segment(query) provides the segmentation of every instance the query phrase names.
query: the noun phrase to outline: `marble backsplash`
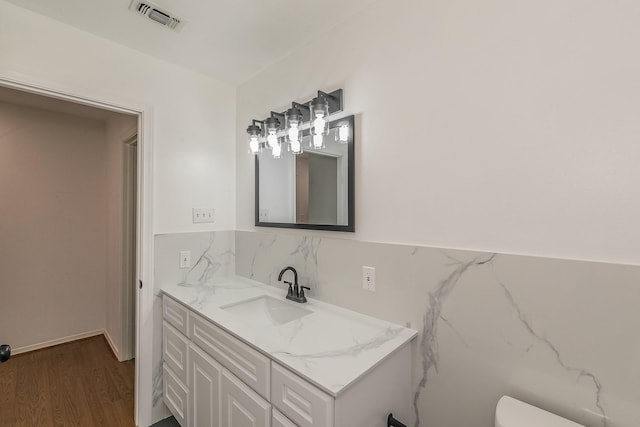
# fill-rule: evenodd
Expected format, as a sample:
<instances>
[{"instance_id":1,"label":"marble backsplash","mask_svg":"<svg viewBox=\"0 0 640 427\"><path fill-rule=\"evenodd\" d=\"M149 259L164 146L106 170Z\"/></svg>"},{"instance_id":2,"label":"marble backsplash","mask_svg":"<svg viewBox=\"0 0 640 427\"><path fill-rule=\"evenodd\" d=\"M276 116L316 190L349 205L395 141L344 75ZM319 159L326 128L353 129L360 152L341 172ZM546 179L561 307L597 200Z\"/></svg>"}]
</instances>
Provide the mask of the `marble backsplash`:
<instances>
[{"instance_id":1,"label":"marble backsplash","mask_svg":"<svg viewBox=\"0 0 640 427\"><path fill-rule=\"evenodd\" d=\"M311 286L310 296L373 316L419 329L419 336L414 349L413 377L415 418L410 425L426 427L492 427L496 401L505 393L590 426L617 427L636 427L640 425L640 317L640 267L377 243L285 233L237 231L236 236L236 274L286 289L276 280L279 270L289 264L298 270L303 284ZM362 266L376 267L376 293L362 290Z\"/></svg>"},{"instance_id":2,"label":"marble backsplash","mask_svg":"<svg viewBox=\"0 0 640 427\"><path fill-rule=\"evenodd\" d=\"M420 330L414 347L413 382L415 419L405 421L408 425L427 427L493 427L494 406L501 395L508 394L589 426L618 427L636 427L640 424L640 340L637 330L640 325L640 267L632 266L366 242L307 234L272 232L225 231L221 232L158 235L155 242L155 290L169 283L199 283L207 278L235 273L286 290L276 277L283 267L290 265L298 270L300 283L311 286L310 297ZM362 266L376 267L376 293L362 290ZM179 250L192 250L192 260L199 261L189 270L177 269ZM154 364L159 372L161 337L159 328L154 333ZM155 419L162 418L161 388L156 387ZM154 325L161 325L160 298L157 299ZM155 375L155 381L161 385L161 376Z\"/></svg>"},{"instance_id":3,"label":"marble backsplash","mask_svg":"<svg viewBox=\"0 0 640 427\"><path fill-rule=\"evenodd\" d=\"M212 278L233 275L235 271L235 233L231 231L218 231L214 232L162 234L154 237L154 268L153 345L152 357L153 373L153 399L152 420L153 424L171 415L162 400L162 299L159 291L166 285L181 283L200 284ZM191 268L179 269L179 257L180 251L191 251Z\"/></svg>"}]
</instances>

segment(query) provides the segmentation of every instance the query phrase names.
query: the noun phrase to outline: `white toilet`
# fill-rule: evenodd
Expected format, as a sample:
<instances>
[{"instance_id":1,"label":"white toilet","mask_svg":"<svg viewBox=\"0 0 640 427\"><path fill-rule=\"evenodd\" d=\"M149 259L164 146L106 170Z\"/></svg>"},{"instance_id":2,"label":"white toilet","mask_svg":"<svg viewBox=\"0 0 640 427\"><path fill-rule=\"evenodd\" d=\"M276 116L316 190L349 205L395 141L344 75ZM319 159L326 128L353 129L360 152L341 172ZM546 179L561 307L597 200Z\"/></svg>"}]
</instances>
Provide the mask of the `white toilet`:
<instances>
[{"instance_id":1,"label":"white toilet","mask_svg":"<svg viewBox=\"0 0 640 427\"><path fill-rule=\"evenodd\" d=\"M495 427L586 427L531 405L507 396L503 396L499 401L496 408L495 423Z\"/></svg>"}]
</instances>

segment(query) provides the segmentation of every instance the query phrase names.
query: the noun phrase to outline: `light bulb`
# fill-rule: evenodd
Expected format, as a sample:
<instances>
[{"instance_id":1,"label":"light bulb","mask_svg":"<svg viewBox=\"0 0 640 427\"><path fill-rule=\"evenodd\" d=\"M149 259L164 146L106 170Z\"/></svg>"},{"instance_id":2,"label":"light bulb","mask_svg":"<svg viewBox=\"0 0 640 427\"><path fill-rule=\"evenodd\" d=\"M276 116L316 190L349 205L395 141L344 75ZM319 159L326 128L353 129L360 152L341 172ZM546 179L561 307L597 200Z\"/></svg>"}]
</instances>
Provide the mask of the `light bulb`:
<instances>
[{"instance_id":1,"label":"light bulb","mask_svg":"<svg viewBox=\"0 0 640 427\"><path fill-rule=\"evenodd\" d=\"M324 130L326 122L323 117L323 113L316 113L316 118L314 121L314 132L317 136L317 134L321 134L325 131Z\"/></svg>"},{"instance_id":2,"label":"light bulb","mask_svg":"<svg viewBox=\"0 0 640 427\"><path fill-rule=\"evenodd\" d=\"M291 151L296 154L300 153L301 151L301 144L299 140L291 140L290 143Z\"/></svg>"},{"instance_id":3,"label":"light bulb","mask_svg":"<svg viewBox=\"0 0 640 427\"><path fill-rule=\"evenodd\" d=\"M339 141L342 142L348 142L349 134L349 126L347 125L342 125L339 129Z\"/></svg>"},{"instance_id":4,"label":"light bulb","mask_svg":"<svg viewBox=\"0 0 640 427\"><path fill-rule=\"evenodd\" d=\"M258 137L256 136L252 136L250 139L249 145L251 153L255 154L258 153L260 145L259 144Z\"/></svg>"},{"instance_id":5,"label":"light bulb","mask_svg":"<svg viewBox=\"0 0 640 427\"><path fill-rule=\"evenodd\" d=\"M279 158L281 154L281 145L277 143L276 144L272 150L272 154L274 158Z\"/></svg>"},{"instance_id":6,"label":"light bulb","mask_svg":"<svg viewBox=\"0 0 640 427\"><path fill-rule=\"evenodd\" d=\"M313 144L314 148L318 148L316 149L322 148L323 144L323 137L321 133L317 133L313 135Z\"/></svg>"},{"instance_id":7,"label":"light bulb","mask_svg":"<svg viewBox=\"0 0 640 427\"><path fill-rule=\"evenodd\" d=\"M296 124L292 123L290 127L288 133L290 142L291 141L295 141L299 139L298 136L298 124Z\"/></svg>"},{"instance_id":8,"label":"light bulb","mask_svg":"<svg viewBox=\"0 0 640 427\"><path fill-rule=\"evenodd\" d=\"M278 145L278 138L275 132L271 132L271 130L267 138L268 145L272 148L275 148L276 145Z\"/></svg>"}]
</instances>

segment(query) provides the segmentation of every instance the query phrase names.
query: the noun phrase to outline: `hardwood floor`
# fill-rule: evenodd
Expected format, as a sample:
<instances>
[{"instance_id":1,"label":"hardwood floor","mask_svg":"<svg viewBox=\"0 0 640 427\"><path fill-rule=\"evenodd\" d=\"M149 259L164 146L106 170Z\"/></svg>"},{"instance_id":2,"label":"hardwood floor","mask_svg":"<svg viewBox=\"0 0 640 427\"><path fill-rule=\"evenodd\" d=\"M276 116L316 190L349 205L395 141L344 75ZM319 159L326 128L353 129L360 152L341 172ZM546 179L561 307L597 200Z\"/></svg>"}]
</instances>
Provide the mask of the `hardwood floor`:
<instances>
[{"instance_id":1,"label":"hardwood floor","mask_svg":"<svg viewBox=\"0 0 640 427\"><path fill-rule=\"evenodd\" d=\"M98 336L14 356L0 367L0 427L68 427L72 426L85 427L99 426L120 427L135 427L134 418L134 365L129 362L118 362L103 336Z\"/></svg>"}]
</instances>

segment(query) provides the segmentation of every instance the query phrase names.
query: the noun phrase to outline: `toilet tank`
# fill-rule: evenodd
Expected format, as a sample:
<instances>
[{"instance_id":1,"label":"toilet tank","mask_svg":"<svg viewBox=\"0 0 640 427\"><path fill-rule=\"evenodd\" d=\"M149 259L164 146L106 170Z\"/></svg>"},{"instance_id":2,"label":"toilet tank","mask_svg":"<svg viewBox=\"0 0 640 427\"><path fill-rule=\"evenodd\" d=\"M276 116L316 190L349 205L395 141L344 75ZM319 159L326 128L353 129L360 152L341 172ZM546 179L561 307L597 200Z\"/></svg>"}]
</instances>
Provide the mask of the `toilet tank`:
<instances>
[{"instance_id":1,"label":"toilet tank","mask_svg":"<svg viewBox=\"0 0 640 427\"><path fill-rule=\"evenodd\" d=\"M495 427L586 427L536 407L515 399L508 396L503 396L499 401L496 408L495 423Z\"/></svg>"}]
</instances>

